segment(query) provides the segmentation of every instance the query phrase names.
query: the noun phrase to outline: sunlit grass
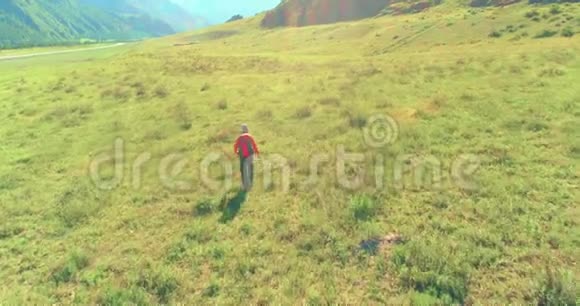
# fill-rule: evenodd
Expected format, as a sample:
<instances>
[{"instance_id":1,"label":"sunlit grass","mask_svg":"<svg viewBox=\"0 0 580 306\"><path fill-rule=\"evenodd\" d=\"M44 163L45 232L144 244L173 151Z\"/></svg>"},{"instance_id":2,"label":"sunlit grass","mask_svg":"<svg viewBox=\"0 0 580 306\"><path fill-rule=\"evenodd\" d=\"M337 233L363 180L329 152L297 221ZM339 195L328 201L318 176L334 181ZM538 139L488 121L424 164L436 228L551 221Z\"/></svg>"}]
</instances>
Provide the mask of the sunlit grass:
<instances>
[{"instance_id":1,"label":"sunlit grass","mask_svg":"<svg viewBox=\"0 0 580 306\"><path fill-rule=\"evenodd\" d=\"M0 63L0 252L0 303L147 303L226 304L291 303L561 303L570 300L578 246L577 170L580 147L578 131L578 81L580 77L580 45L575 37L532 38L536 33L552 26L549 19L537 23L525 16L531 8L520 4L500 9L444 11L445 7L426 13L296 29L258 30L250 19L205 32L239 30L236 35L183 35L115 49ZM449 178L452 164L462 154L478 155L482 164L473 178L479 189L466 191L447 178L440 189L414 185L413 166L406 165L402 190L393 181L396 157L411 154L410 164L431 155L441 162L444 176ZM238 191L238 161L231 149L241 123L248 123L262 150L255 189L249 195ZM92 162L103 153L112 153L116 139L123 139L123 181L112 191L98 189L87 174ZM386 113L398 121L400 132L397 142L381 148L369 148L362 137L371 116ZM366 169L364 186L353 191L341 187L334 162L340 146L348 152L362 152L368 157L363 165L346 168L354 174L359 167ZM234 171L231 190L213 189L203 181L199 165L211 153L223 155ZM280 173L275 172L272 185L264 186L265 163L274 155L284 156L293 172L288 192L284 192ZM164 181L159 166L174 154L189 162L174 178L187 186ZM398 232L405 240L370 254L360 247L362 241ZM377 190L373 168L376 156L385 157L385 186ZM329 161L320 165L318 181L309 186L311 156L326 154ZM102 178L115 178L114 163L103 163ZM219 181L228 175L216 164L208 174ZM577 12L578 5L562 6L562 15ZM193 45L173 46L189 39L201 41ZM500 38L489 38L491 30L503 31ZM521 23L526 26L515 32L509 31ZM549 6L532 8L549 13ZM524 29L530 36L515 37ZM142 158L142 167L133 167Z\"/></svg>"}]
</instances>

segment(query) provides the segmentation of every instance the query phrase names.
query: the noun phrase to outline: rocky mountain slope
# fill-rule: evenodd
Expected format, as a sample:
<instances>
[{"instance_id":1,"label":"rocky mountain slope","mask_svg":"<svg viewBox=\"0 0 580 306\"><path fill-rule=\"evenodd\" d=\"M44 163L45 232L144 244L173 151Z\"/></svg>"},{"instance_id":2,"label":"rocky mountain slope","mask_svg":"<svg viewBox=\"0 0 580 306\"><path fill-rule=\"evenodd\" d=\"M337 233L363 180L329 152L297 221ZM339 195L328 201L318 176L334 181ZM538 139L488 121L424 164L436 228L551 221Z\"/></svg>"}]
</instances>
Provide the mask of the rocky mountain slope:
<instances>
[{"instance_id":1,"label":"rocky mountain slope","mask_svg":"<svg viewBox=\"0 0 580 306\"><path fill-rule=\"evenodd\" d=\"M297 0L284 1L273 10L267 13L263 21L262 25L266 27L289 26L301 26L317 24L323 24L360 19L375 16L388 6L391 1L387 0L311 0L307 1Z\"/></svg>"},{"instance_id":2,"label":"rocky mountain slope","mask_svg":"<svg viewBox=\"0 0 580 306\"><path fill-rule=\"evenodd\" d=\"M30 0L2 0L0 4L0 48L39 45L45 45L70 42L77 42L81 39L104 40L124 40L167 35L180 30L190 29L196 27L196 19L178 6L169 1L91 0L56 0L52 1Z\"/></svg>"}]
</instances>

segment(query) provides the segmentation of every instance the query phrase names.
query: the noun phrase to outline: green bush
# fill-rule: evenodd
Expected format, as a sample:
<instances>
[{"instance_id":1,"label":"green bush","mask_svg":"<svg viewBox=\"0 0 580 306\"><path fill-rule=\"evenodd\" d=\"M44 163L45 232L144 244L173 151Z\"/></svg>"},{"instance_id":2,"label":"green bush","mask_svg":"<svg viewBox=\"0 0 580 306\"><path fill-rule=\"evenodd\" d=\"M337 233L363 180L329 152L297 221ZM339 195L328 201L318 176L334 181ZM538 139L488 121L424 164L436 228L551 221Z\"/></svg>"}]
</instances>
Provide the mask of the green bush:
<instances>
[{"instance_id":1,"label":"green bush","mask_svg":"<svg viewBox=\"0 0 580 306\"><path fill-rule=\"evenodd\" d=\"M8 239L14 236L18 235L23 232L24 232L24 229L25 228L12 226L2 225L0 228L0 240L4 239Z\"/></svg>"},{"instance_id":2,"label":"green bush","mask_svg":"<svg viewBox=\"0 0 580 306\"><path fill-rule=\"evenodd\" d=\"M185 233L184 237L187 242L194 242L199 244L203 244L208 242L210 241L214 238L213 234L204 227L199 224L195 224L197 225L195 226L186 233Z\"/></svg>"},{"instance_id":3,"label":"green bush","mask_svg":"<svg viewBox=\"0 0 580 306\"><path fill-rule=\"evenodd\" d=\"M534 38L546 38L551 37L557 34L558 33L557 31L549 30L543 30L543 31L534 36Z\"/></svg>"},{"instance_id":4,"label":"green bush","mask_svg":"<svg viewBox=\"0 0 580 306\"><path fill-rule=\"evenodd\" d=\"M341 105L341 101L339 98L335 97L325 97L327 98L323 98L318 101L320 105L331 106L339 106Z\"/></svg>"},{"instance_id":5,"label":"green bush","mask_svg":"<svg viewBox=\"0 0 580 306\"><path fill-rule=\"evenodd\" d=\"M141 288L154 295L158 298L159 302L165 304L169 302L169 300L174 292L178 288L178 284L177 280L169 270L165 269L146 269L141 271L136 280L135 285Z\"/></svg>"},{"instance_id":6,"label":"green bush","mask_svg":"<svg viewBox=\"0 0 580 306\"><path fill-rule=\"evenodd\" d=\"M569 27L567 27L562 30L561 35L564 37L571 37L575 35L573 34L575 34L573 29Z\"/></svg>"},{"instance_id":7,"label":"green bush","mask_svg":"<svg viewBox=\"0 0 580 306\"><path fill-rule=\"evenodd\" d=\"M112 97L117 100L120 100L125 101L131 98L131 91L128 89L123 87L117 86L111 92Z\"/></svg>"},{"instance_id":8,"label":"green bush","mask_svg":"<svg viewBox=\"0 0 580 306\"><path fill-rule=\"evenodd\" d=\"M554 5L550 8L550 12L552 15L556 15L561 13L562 12L560 7L558 5Z\"/></svg>"},{"instance_id":9,"label":"green bush","mask_svg":"<svg viewBox=\"0 0 580 306\"><path fill-rule=\"evenodd\" d=\"M541 15L540 14L537 10L534 10L526 12L525 17L528 18L533 18Z\"/></svg>"},{"instance_id":10,"label":"green bush","mask_svg":"<svg viewBox=\"0 0 580 306\"><path fill-rule=\"evenodd\" d=\"M199 216L203 216L208 215L212 213L216 210L216 205L211 199L205 198L207 199L203 199L196 204L194 210L195 214Z\"/></svg>"},{"instance_id":11,"label":"green bush","mask_svg":"<svg viewBox=\"0 0 580 306\"><path fill-rule=\"evenodd\" d=\"M362 128L366 126L368 121L366 114L358 113L357 114L351 115L349 115L349 125L354 128Z\"/></svg>"},{"instance_id":12,"label":"green bush","mask_svg":"<svg viewBox=\"0 0 580 306\"><path fill-rule=\"evenodd\" d=\"M572 274L564 271L555 271L548 267L540 282L537 305L576 305L576 286Z\"/></svg>"},{"instance_id":13,"label":"green bush","mask_svg":"<svg viewBox=\"0 0 580 306\"><path fill-rule=\"evenodd\" d=\"M77 178L71 184L61 195L56 201L56 214L67 227L73 227L84 222L91 217L97 214L108 202L106 195L100 192L89 180Z\"/></svg>"},{"instance_id":14,"label":"green bush","mask_svg":"<svg viewBox=\"0 0 580 306\"><path fill-rule=\"evenodd\" d=\"M352 214L356 220L367 220L371 218L375 215L379 208L377 203L370 197L366 195L356 195L350 199L350 209Z\"/></svg>"},{"instance_id":15,"label":"green bush","mask_svg":"<svg viewBox=\"0 0 580 306\"><path fill-rule=\"evenodd\" d=\"M189 246L187 242L182 240L175 244L169 247L169 249L166 256L167 261L171 263L177 262L183 259L187 251Z\"/></svg>"},{"instance_id":16,"label":"green bush","mask_svg":"<svg viewBox=\"0 0 580 306\"><path fill-rule=\"evenodd\" d=\"M216 105L216 108L219 110L225 110L229 107L228 106L227 100L223 99L219 101L218 101Z\"/></svg>"},{"instance_id":17,"label":"green bush","mask_svg":"<svg viewBox=\"0 0 580 306\"><path fill-rule=\"evenodd\" d=\"M166 97L169 95L169 91L167 90L165 86L161 85L158 85L154 90L154 94L157 98L161 98L161 99Z\"/></svg>"},{"instance_id":18,"label":"green bush","mask_svg":"<svg viewBox=\"0 0 580 306\"><path fill-rule=\"evenodd\" d=\"M236 14L226 21L226 23L227 23L243 19L244 17L242 15L238 14Z\"/></svg>"},{"instance_id":19,"label":"green bush","mask_svg":"<svg viewBox=\"0 0 580 306\"><path fill-rule=\"evenodd\" d=\"M87 255L81 252L73 252L69 257L66 262L56 269L52 273L51 277L54 282L58 284L63 283L67 283L73 281L76 276L77 272L85 268L89 265L89 259Z\"/></svg>"},{"instance_id":20,"label":"green bush","mask_svg":"<svg viewBox=\"0 0 580 306\"><path fill-rule=\"evenodd\" d=\"M189 107L185 102L182 101L172 106L171 110L170 110L178 125L180 129L184 130L188 130L191 129L192 125L192 118L191 111Z\"/></svg>"},{"instance_id":21,"label":"green bush","mask_svg":"<svg viewBox=\"0 0 580 306\"><path fill-rule=\"evenodd\" d=\"M435 241L422 241L416 240L403 245L395 249L392 259L395 268L398 272L401 283L406 288L438 298L445 304L462 304L467 296L468 290L469 272L470 268L465 260L468 256L461 254L453 254L449 247L443 244L446 242L441 240Z\"/></svg>"},{"instance_id":22,"label":"green bush","mask_svg":"<svg viewBox=\"0 0 580 306\"><path fill-rule=\"evenodd\" d=\"M204 83L200 89L201 93L202 92L208 91L211 87L208 83Z\"/></svg>"},{"instance_id":23,"label":"green bush","mask_svg":"<svg viewBox=\"0 0 580 306\"><path fill-rule=\"evenodd\" d=\"M139 288L133 287L129 289L113 288L109 287L99 296L97 300L97 304L101 305L110 306L117 306L134 305L143 306L151 304L147 297L147 293L143 290Z\"/></svg>"},{"instance_id":24,"label":"green bush","mask_svg":"<svg viewBox=\"0 0 580 306\"><path fill-rule=\"evenodd\" d=\"M534 121L536 122L532 122L527 125L527 130L534 132L541 132L541 131L549 129L549 127L546 123L538 121Z\"/></svg>"},{"instance_id":25,"label":"green bush","mask_svg":"<svg viewBox=\"0 0 580 306\"><path fill-rule=\"evenodd\" d=\"M498 31L492 31L488 36L492 38L500 38L502 35L502 33Z\"/></svg>"},{"instance_id":26,"label":"green bush","mask_svg":"<svg viewBox=\"0 0 580 306\"><path fill-rule=\"evenodd\" d=\"M312 111L311 107L307 106L300 108L296 111L295 116L296 118L303 119L307 118L312 116Z\"/></svg>"},{"instance_id":27,"label":"green bush","mask_svg":"<svg viewBox=\"0 0 580 306\"><path fill-rule=\"evenodd\" d=\"M55 271L53 272L52 276L52 280L57 284L63 283L67 283L73 280L74 277L77 272L77 268L73 265L69 263L66 263L65 265L59 268Z\"/></svg>"},{"instance_id":28,"label":"green bush","mask_svg":"<svg viewBox=\"0 0 580 306\"><path fill-rule=\"evenodd\" d=\"M219 296L220 288L219 284L213 282L203 291L203 295L207 297L216 297L218 294Z\"/></svg>"}]
</instances>

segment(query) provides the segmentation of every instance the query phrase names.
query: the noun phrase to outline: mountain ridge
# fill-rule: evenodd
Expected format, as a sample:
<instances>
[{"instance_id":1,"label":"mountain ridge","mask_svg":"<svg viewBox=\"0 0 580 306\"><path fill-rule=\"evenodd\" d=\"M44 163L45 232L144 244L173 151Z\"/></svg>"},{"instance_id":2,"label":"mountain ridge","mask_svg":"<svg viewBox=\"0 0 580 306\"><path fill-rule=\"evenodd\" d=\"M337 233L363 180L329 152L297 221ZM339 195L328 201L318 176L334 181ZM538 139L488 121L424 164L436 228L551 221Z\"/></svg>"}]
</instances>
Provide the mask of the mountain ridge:
<instances>
[{"instance_id":1,"label":"mountain ridge","mask_svg":"<svg viewBox=\"0 0 580 306\"><path fill-rule=\"evenodd\" d=\"M131 40L162 36L172 34L178 31L196 28L197 19L170 1L154 1L142 2L123 0L119 1L103 0L57 0L49 2L36 0L5 0L0 3L0 48L32 46L71 43L78 43L82 38L95 41L116 40ZM180 18L170 18L172 14ZM161 8L167 8L167 14Z\"/></svg>"},{"instance_id":2,"label":"mountain ridge","mask_svg":"<svg viewBox=\"0 0 580 306\"><path fill-rule=\"evenodd\" d=\"M442 1L420 0L405 1L395 0L284 0L277 7L267 12L262 22L262 26L269 28L287 26L295 27L349 21L373 17L378 15L384 10L392 10L396 13L406 13L422 11L432 6L438 5Z\"/></svg>"}]
</instances>

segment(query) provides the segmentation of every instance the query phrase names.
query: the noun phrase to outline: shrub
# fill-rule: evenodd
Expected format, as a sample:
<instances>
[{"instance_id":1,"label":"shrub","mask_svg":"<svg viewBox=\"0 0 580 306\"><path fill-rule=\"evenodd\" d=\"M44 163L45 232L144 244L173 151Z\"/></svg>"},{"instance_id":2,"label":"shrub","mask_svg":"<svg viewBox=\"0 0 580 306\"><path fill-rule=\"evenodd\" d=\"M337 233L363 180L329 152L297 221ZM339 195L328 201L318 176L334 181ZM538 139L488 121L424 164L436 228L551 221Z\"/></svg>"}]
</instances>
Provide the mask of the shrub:
<instances>
[{"instance_id":1,"label":"shrub","mask_svg":"<svg viewBox=\"0 0 580 306\"><path fill-rule=\"evenodd\" d=\"M64 91L65 93L70 94L76 92L76 87L72 85L68 86L64 89Z\"/></svg>"},{"instance_id":2,"label":"shrub","mask_svg":"<svg viewBox=\"0 0 580 306\"><path fill-rule=\"evenodd\" d=\"M208 144L212 144L229 142L230 141L234 138L234 134L230 131L226 129L223 129L212 135L208 137Z\"/></svg>"},{"instance_id":3,"label":"shrub","mask_svg":"<svg viewBox=\"0 0 580 306\"><path fill-rule=\"evenodd\" d=\"M318 100L319 104L327 106L340 106L341 104L341 102L339 98L335 97L328 97Z\"/></svg>"},{"instance_id":4,"label":"shrub","mask_svg":"<svg viewBox=\"0 0 580 306\"><path fill-rule=\"evenodd\" d=\"M541 131L549 129L549 126L546 124L545 123L536 121L536 122L529 123L527 127L528 130L534 132L541 132Z\"/></svg>"},{"instance_id":5,"label":"shrub","mask_svg":"<svg viewBox=\"0 0 580 306\"><path fill-rule=\"evenodd\" d=\"M131 92L127 88L121 87L116 87L112 90L111 94L114 99L119 100L126 100L130 98L131 96Z\"/></svg>"},{"instance_id":6,"label":"shrub","mask_svg":"<svg viewBox=\"0 0 580 306\"><path fill-rule=\"evenodd\" d=\"M554 5L550 8L550 12L552 15L556 15L561 13L562 12L560 7L558 5Z\"/></svg>"},{"instance_id":7,"label":"shrub","mask_svg":"<svg viewBox=\"0 0 580 306\"><path fill-rule=\"evenodd\" d=\"M399 272L399 278L403 286L409 289L413 289L420 293L425 293L438 298L445 304L463 304L468 293L469 267L465 260L465 256L459 256L460 254L452 254L450 249L445 246L443 241L420 241L416 240L408 243L396 248L392 257L393 265Z\"/></svg>"},{"instance_id":8,"label":"shrub","mask_svg":"<svg viewBox=\"0 0 580 306\"><path fill-rule=\"evenodd\" d=\"M99 296L96 303L100 305L113 306L136 305L149 305L150 303L147 297L147 293L143 290L139 288L133 287L128 289L124 289L116 288L109 287Z\"/></svg>"},{"instance_id":9,"label":"shrub","mask_svg":"<svg viewBox=\"0 0 580 306\"><path fill-rule=\"evenodd\" d=\"M295 114L295 117L300 119L304 119L312 116L312 110L308 105L297 110Z\"/></svg>"},{"instance_id":10,"label":"shrub","mask_svg":"<svg viewBox=\"0 0 580 306\"><path fill-rule=\"evenodd\" d=\"M24 231L24 229L20 227L16 227L4 225L5 226L0 227L0 240L5 239L11 238L12 237L18 235Z\"/></svg>"},{"instance_id":11,"label":"shrub","mask_svg":"<svg viewBox=\"0 0 580 306\"><path fill-rule=\"evenodd\" d=\"M191 129L192 125L192 118L190 109L188 105L182 101L182 102L177 103L173 108L172 112L175 119L178 124L179 128L183 130L187 130Z\"/></svg>"},{"instance_id":12,"label":"shrub","mask_svg":"<svg viewBox=\"0 0 580 306\"><path fill-rule=\"evenodd\" d=\"M169 300L174 292L178 287L178 283L176 279L170 271L166 269L146 269L141 271L136 280L135 285L146 290L148 292L156 296L161 304L165 304L169 302Z\"/></svg>"},{"instance_id":13,"label":"shrub","mask_svg":"<svg viewBox=\"0 0 580 306\"><path fill-rule=\"evenodd\" d=\"M198 202L195 206L194 210L195 214L199 216L203 216L208 215L214 212L216 208L216 204L210 199L202 199L202 200Z\"/></svg>"},{"instance_id":14,"label":"shrub","mask_svg":"<svg viewBox=\"0 0 580 306\"><path fill-rule=\"evenodd\" d=\"M210 89L210 85L208 83L204 83L202 87L200 89L201 92L204 92Z\"/></svg>"},{"instance_id":15,"label":"shrub","mask_svg":"<svg viewBox=\"0 0 580 306\"><path fill-rule=\"evenodd\" d=\"M52 275L52 279L57 285L61 283L67 283L73 280L74 277L77 271L77 269L73 266L69 264L66 264L58 269L58 270L54 271Z\"/></svg>"},{"instance_id":16,"label":"shrub","mask_svg":"<svg viewBox=\"0 0 580 306\"><path fill-rule=\"evenodd\" d=\"M448 98L446 95L440 93L438 94L437 94L432 97L431 98L430 104L434 106L439 108L444 106L447 104Z\"/></svg>"},{"instance_id":17,"label":"shrub","mask_svg":"<svg viewBox=\"0 0 580 306\"><path fill-rule=\"evenodd\" d=\"M557 34L558 33L557 31L547 30L543 30L543 31L534 36L534 38L546 38L551 37Z\"/></svg>"},{"instance_id":18,"label":"shrub","mask_svg":"<svg viewBox=\"0 0 580 306\"><path fill-rule=\"evenodd\" d=\"M195 242L199 244L203 244L208 242L212 240L214 238L213 233L209 232L208 232L206 228L202 226L196 225L186 233L185 233L184 237L186 241L191 242Z\"/></svg>"},{"instance_id":19,"label":"shrub","mask_svg":"<svg viewBox=\"0 0 580 306\"><path fill-rule=\"evenodd\" d=\"M79 252L73 252L69 257L66 262L52 272L51 279L57 284L70 282L76 277L77 272L85 268L89 265L89 259L87 255L83 253Z\"/></svg>"},{"instance_id":20,"label":"shrub","mask_svg":"<svg viewBox=\"0 0 580 306\"><path fill-rule=\"evenodd\" d=\"M567 27L562 30L561 35L564 37L570 37L574 36L575 33L574 32L572 28L568 27Z\"/></svg>"},{"instance_id":21,"label":"shrub","mask_svg":"<svg viewBox=\"0 0 580 306\"><path fill-rule=\"evenodd\" d=\"M236 14L226 21L226 23L227 23L243 19L244 17L242 15L238 14Z\"/></svg>"},{"instance_id":22,"label":"shrub","mask_svg":"<svg viewBox=\"0 0 580 306\"><path fill-rule=\"evenodd\" d=\"M266 110L264 109L257 112L256 113L256 118L260 119L261 120L268 120L273 118L273 112L270 110Z\"/></svg>"},{"instance_id":23,"label":"shrub","mask_svg":"<svg viewBox=\"0 0 580 306\"><path fill-rule=\"evenodd\" d=\"M537 10L534 10L526 12L525 17L527 18L531 18L535 17L540 16L540 14Z\"/></svg>"},{"instance_id":24,"label":"shrub","mask_svg":"<svg viewBox=\"0 0 580 306\"><path fill-rule=\"evenodd\" d=\"M559 68L555 67L552 67L548 68L543 68L539 75L541 77L556 77L565 75L566 73L565 71Z\"/></svg>"},{"instance_id":25,"label":"shrub","mask_svg":"<svg viewBox=\"0 0 580 306\"><path fill-rule=\"evenodd\" d=\"M105 98L110 97L113 95L113 91L110 89L106 89L101 92L101 98Z\"/></svg>"},{"instance_id":26,"label":"shrub","mask_svg":"<svg viewBox=\"0 0 580 306\"><path fill-rule=\"evenodd\" d=\"M168 90L162 85L158 85L154 90L154 95L159 98L164 98L168 96L169 94Z\"/></svg>"},{"instance_id":27,"label":"shrub","mask_svg":"<svg viewBox=\"0 0 580 306\"><path fill-rule=\"evenodd\" d=\"M105 195L100 193L92 183L86 180L76 178L69 188L60 195L56 202L56 214L66 226L73 227L85 221L99 212L106 203L106 199Z\"/></svg>"},{"instance_id":28,"label":"shrub","mask_svg":"<svg viewBox=\"0 0 580 306\"><path fill-rule=\"evenodd\" d=\"M519 26L509 25L505 28L505 32L506 31L510 33L513 33L518 31L520 28Z\"/></svg>"},{"instance_id":29,"label":"shrub","mask_svg":"<svg viewBox=\"0 0 580 306\"><path fill-rule=\"evenodd\" d=\"M92 105L88 104L77 104L79 105L65 106L61 106L57 107L44 116L44 120L59 120L67 127L79 125L81 121L85 119L94 111Z\"/></svg>"},{"instance_id":30,"label":"shrub","mask_svg":"<svg viewBox=\"0 0 580 306\"><path fill-rule=\"evenodd\" d=\"M351 114L349 114L349 123L351 127L356 128L362 128L366 126L368 121L367 117L363 114L362 113L358 113L353 115Z\"/></svg>"},{"instance_id":31,"label":"shrub","mask_svg":"<svg viewBox=\"0 0 580 306\"><path fill-rule=\"evenodd\" d=\"M138 98L145 98L147 95L147 93L144 87L138 87L140 88L136 88L136 92L135 93Z\"/></svg>"},{"instance_id":32,"label":"shrub","mask_svg":"<svg viewBox=\"0 0 580 306\"><path fill-rule=\"evenodd\" d=\"M373 217L378 210L378 204L370 197L366 195L356 195L350 199L350 209L352 214L356 220L367 220Z\"/></svg>"},{"instance_id":33,"label":"shrub","mask_svg":"<svg viewBox=\"0 0 580 306\"><path fill-rule=\"evenodd\" d=\"M219 284L213 282L203 291L203 295L207 297L215 297L219 294L220 290L220 288Z\"/></svg>"},{"instance_id":34,"label":"shrub","mask_svg":"<svg viewBox=\"0 0 580 306\"><path fill-rule=\"evenodd\" d=\"M576 305L576 292L575 283L573 277L570 273L563 271L555 271L551 268L547 266L545 274L541 280L540 280L537 305Z\"/></svg>"},{"instance_id":35,"label":"shrub","mask_svg":"<svg viewBox=\"0 0 580 306\"><path fill-rule=\"evenodd\" d=\"M500 38L502 35L502 33L494 30L494 31L491 32L488 36L492 38Z\"/></svg>"},{"instance_id":36,"label":"shrub","mask_svg":"<svg viewBox=\"0 0 580 306\"><path fill-rule=\"evenodd\" d=\"M218 110L225 110L229 107L228 106L227 100L223 99L225 100L220 100L217 104L216 106Z\"/></svg>"}]
</instances>

